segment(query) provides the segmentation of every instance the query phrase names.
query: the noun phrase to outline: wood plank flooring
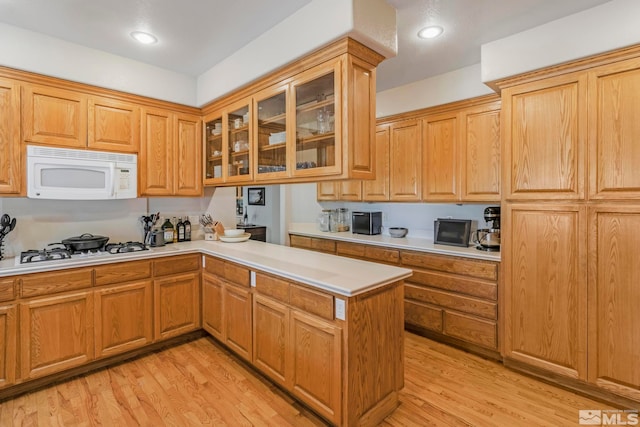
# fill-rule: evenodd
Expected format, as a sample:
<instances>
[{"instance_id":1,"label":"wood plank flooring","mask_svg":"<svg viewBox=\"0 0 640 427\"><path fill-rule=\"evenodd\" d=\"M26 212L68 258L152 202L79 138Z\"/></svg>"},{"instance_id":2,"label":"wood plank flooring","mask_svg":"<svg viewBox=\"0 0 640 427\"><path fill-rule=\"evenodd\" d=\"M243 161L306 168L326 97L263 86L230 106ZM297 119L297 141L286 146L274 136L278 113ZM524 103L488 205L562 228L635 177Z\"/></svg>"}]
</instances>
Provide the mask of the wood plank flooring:
<instances>
[{"instance_id":1,"label":"wood plank flooring","mask_svg":"<svg viewBox=\"0 0 640 427\"><path fill-rule=\"evenodd\" d=\"M265 380L221 347L212 338L202 338L157 352L0 403L0 426L319 426L325 425L322 420ZM385 426L578 426L578 409L607 409L611 407L508 370L501 365L407 332L405 342L405 384L398 409L383 422Z\"/></svg>"}]
</instances>

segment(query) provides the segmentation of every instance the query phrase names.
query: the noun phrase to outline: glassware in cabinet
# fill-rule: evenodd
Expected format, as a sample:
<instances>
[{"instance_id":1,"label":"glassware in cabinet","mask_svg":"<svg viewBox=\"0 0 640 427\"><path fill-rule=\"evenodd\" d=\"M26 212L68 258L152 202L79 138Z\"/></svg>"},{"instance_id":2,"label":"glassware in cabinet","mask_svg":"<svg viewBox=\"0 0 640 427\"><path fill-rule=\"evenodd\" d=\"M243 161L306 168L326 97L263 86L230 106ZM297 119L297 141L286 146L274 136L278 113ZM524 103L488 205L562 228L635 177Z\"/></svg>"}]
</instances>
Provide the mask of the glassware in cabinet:
<instances>
[{"instance_id":1,"label":"glassware in cabinet","mask_svg":"<svg viewBox=\"0 0 640 427\"><path fill-rule=\"evenodd\" d=\"M339 95L340 86L337 65L321 69L319 75L314 75L303 81L294 82L296 113L295 174L305 174L306 169L325 168L329 172L340 172L339 121ZM317 173L315 170L307 173Z\"/></svg>"},{"instance_id":2,"label":"glassware in cabinet","mask_svg":"<svg viewBox=\"0 0 640 427\"><path fill-rule=\"evenodd\" d=\"M250 118L249 105L245 104L228 112L227 117L227 151L228 155L227 158L228 178L233 181L244 180L251 177L251 167L250 130Z\"/></svg>"},{"instance_id":3,"label":"glassware in cabinet","mask_svg":"<svg viewBox=\"0 0 640 427\"><path fill-rule=\"evenodd\" d=\"M206 122L205 131L205 152L206 156L205 161L205 180L217 182L223 180L223 120L221 116Z\"/></svg>"},{"instance_id":4,"label":"glassware in cabinet","mask_svg":"<svg viewBox=\"0 0 640 427\"><path fill-rule=\"evenodd\" d=\"M287 175L287 118L286 114L287 100L287 86L270 89L256 96L255 109L257 113L257 158L256 179L268 179Z\"/></svg>"}]
</instances>

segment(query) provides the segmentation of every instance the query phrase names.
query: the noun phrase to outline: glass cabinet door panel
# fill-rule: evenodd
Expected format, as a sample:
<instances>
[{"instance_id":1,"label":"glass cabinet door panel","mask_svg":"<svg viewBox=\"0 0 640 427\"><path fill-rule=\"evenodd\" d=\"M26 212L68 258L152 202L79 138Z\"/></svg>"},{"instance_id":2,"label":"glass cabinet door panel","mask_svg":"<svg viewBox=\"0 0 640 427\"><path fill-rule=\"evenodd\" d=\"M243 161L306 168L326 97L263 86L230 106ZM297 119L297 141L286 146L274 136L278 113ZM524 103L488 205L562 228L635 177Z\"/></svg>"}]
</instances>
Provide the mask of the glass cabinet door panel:
<instances>
[{"instance_id":1,"label":"glass cabinet door panel","mask_svg":"<svg viewBox=\"0 0 640 427\"><path fill-rule=\"evenodd\" d=\"M250 176L250 139L249 130L250 128L249 105L245 105L241 107L229 112L227 116L228 142L228 156L227 160L228 174L228 178Z\"/></svg>"},{"instance_id":2,"label":"glass cabinet door panel","mask_svg":"<svg viewBox=\"0 0 640 427\"><path fill-rule=\"evenodd\" d=\"M336 93L338 85L336 83L335 72L333 68L325 74L295 86L296 120L295 170L300 171L305 169L333 167L337 166L336 151L336 139L335 126L337 98Z\"/></svg>"},{"instance_id":3,"label":"glass cabinet door panel","mask_svg":"<svg viewBox=\"0 0 640 427\"><path fill-rule=\"evenodd\" d=\"M205 131L205 147L206 151L205 168L205 180L223 180L223 122L222 117L218 117L206 122Z\"/></svg>"},{"instance_id":4,"label":"glass cabinet door panel","mask_svg":"<svg viewBox=\"0 0 640 427\"><path fill-rule=\"evenodd\" d=\"M256 104L257 118L257 178L264 177L272 177L275 175L286 175L287 169L287 137L286 114L286 103L287 93L285 89L279 88L280 92L272 95L265 93L266 98L262 100L258 99Z\"/></svg>"}]
</instances>

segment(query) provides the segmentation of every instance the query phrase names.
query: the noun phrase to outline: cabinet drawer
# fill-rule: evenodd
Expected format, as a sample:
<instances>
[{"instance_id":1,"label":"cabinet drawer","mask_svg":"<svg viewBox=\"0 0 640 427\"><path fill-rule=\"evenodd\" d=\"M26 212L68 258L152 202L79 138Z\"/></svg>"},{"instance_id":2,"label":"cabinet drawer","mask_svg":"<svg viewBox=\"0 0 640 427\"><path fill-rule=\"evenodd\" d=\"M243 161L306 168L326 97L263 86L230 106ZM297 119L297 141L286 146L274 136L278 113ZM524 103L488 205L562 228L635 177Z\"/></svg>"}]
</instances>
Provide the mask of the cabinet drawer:
<instances>
[{"instance_id":1,"label":"cabinet drawer","mask_svg":"<svg viewBox=\"0 0 640 427\"><path fill-rule=\"evenodd\" d=\"M497 319L497 304L470 297L462 296L443 291L426 288L405 283L405 298L428 303L455 310L476 315L493 320Z\"/></svg>"},{"instance_id":2,"label":"cabinet drawer","mask_svg":"<svg viewBox=\"0 0 640 427\"><path fill-rule=\"evenodd\" d=\"M283 280L262 274L256 272L256 290L262 294L267 295L287 304L289 303L289 283Z\"/></svg>"},{"instance_id":3,"label":"cabinet drawer","mask_svg":"<svg viewBox=\"0 0 640 427\"><path fill-rule=\"evenodd\" d=\"M0 301L4 302L5 301L9 301L15 299L15 278L10 278L8 279L0 279Z\"/></svg>"},{"instance_id":4,"label":"cabinet drawer","mask_svg":"<svg viewBox=\"0 0 640 427\"><path fill-rule=\"evenodd\" d=\"M442 332L443 320L443 310L441 309L424 304L412 301L404 301L405 323L438 332Z\"/></svg>"},{"instance_id":5,"label":"cabinet drawer","mask_svg":"<svg viewBox=\"0 0 640 427\"><path fill-rule=\"evenodd\" d=\"M489 321L451 312L445 310L444 315L444 334L477 344L490 349L497 350L497 326L496 322Z\"/></svg>"},{"instance_id":6,"label":"cabinet drawer","mask_svg":"<svg viewBox=\"0 0 640 427\"><path fill-rule=\"evenodd\" d=\"M130 262L107 265L99 266L95 268L95 285L98 286L132 281L144 279L151 277L151 261L130 261Z\"/></svg>"},{"instance_id":7,"label":"cabinet drawer","mask_svg":"<svg viewBox=\"0 0 640 427\"><path fill-rule=\"evenodd\" d=\"M377 262L382 262L394 264L398 264L400 257L399 250L388 249L379 247L354 243L342 242L336 242L336 253L339 255L344 255L371 260Z\"/></svg>"},{"instance_id":8,"label":"cabinet drawer","mask_svg":"<svg viewBox=\"0 0 640 427\"><path fill-rule=\"evenodd\" d=\"M200 267L200 255L195 254L193 255L179 256L162 258L154 261L153 262L154 269L153 270L156 277L198 270Z\"/></svg>"},{"instance_id":9,"label":"cabinet drawer","mask_svg":"<svg viewBox=\"0 0 640 427\"><path fill-rule=\"evenodd\" d=\"M223 271L225 279L236 284L246 287L250 287L250 271L245 267L234 264L233 263L225 262Z\"/></svg>"},{"instance_id":10,"label":"cabinet drawer","mask_svg":"<svg viewBox=\"0 0 640 427\"><path fill-rule=\"evenodd\" d=\"M205 263L204 270L209 273L222 277L224 276L224 267L225 261L209 256L205 256Z\"/></svg>"},{"instance_id":11,"label":"cabinet drawer","mask_svg":"<svg viewBox=\"0 0 640 427\"><path fill-rule=\"evenodd\" d=\"M329 240L311 238L311 249L319 251L331 253L335 253L336 249L336 242Z\"/></svg>"},{"instance_id":12,"label":"cabinet drawer","mask_svg":"<svg viewBox=\"0 0 640 427\"><path fill-rule=\"evenodd\" d=\"M330 320L334 320L334 313L333 309L334 305L333 300L333 296L306 288L292 284L290 287L290 304L305 311Z\"/></svg>"},{"instance_id":13,"label":"cabinet drawer","mask_svg":"<svg viewBox=\"0 0 640 427\"><path fill-rule=\"evenodd\" d=\"M413 274L410 278L406 279L407 282L412 282L439 289L446 290L486 299L493 301L497 301L497 284L493 282L489 282L446 274L414 269Z\"/></svg>"},{"instance_id":14,"label":"cabinet drawer","mask_svg":"<svg viewBox=\"0 0 640 427\"><path fill-rule=\"evenodd\" d=\"M22 297L26 298L31 297L50 294L91 287L92 285L92 269L80 269L53 273L43 273L27 275L22 277Z\"/></svg>"},{"instance_id":15,"label":"cabinet drawer","mask_svg":"<svg viewBox=\"0 0 640 427\"><path fill-rule=\"evenodd\" d=\"M450 256L446 256L415 252L403 251L401 254L402 265L419 267L427 269L457 274L490 280L498 280L498 268L497 263L486 261L482 261Z\"/></svg>"},{"instance_id":16,"label":"cabinet drawer","mask_svg":"<svg viewBox=\"0 0 640 427\"><path fill-rule=\"evenodd\" d=\"M312 239L310 237L294 235L290 235L290 246L293 247L303 248L307 249L311 249L311 241Z\"/></svg>"}]
</instances>

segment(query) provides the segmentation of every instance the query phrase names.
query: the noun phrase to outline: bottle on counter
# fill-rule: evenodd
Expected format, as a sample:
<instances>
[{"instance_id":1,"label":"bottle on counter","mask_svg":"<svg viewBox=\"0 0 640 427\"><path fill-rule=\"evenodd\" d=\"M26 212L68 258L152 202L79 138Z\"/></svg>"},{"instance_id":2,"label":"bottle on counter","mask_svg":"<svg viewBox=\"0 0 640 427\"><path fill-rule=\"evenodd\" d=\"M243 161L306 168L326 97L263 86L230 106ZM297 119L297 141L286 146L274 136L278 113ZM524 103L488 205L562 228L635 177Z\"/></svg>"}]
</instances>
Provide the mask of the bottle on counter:
<instances>
[{"instance_id":1,"label":"bottle on counter","mask_svg":"<svg viewBox=\"0 0 640 427\"><path fill-rule=\"evenodd\" d=\"M173 225L168 217L167 217L161 227L163 231L164 235L164 240L165 244L172 243L173 243L174 236L175 230Z\"/></svg>"},{"instance_id":2,"label":"bottle on counter","mask_svg":"<svg viewBox=\"0 0 640 427\"><path fill-rule=\"evenodd\" d=\"M191 223L188 216L186 216L184 222L183 221L184 227L184 240L187 241L191 241Z\"/></svg>"},{"instance_id":3,"label":"bottle on counter","mask_svg":"<svg viewBox=\"0 0 640 427\"><path fill-rule=\"evenodd\" d=\"M174 225L173 239L173 243L177 243L178 241L178 232ZM173 217L173 224L177 224L177 220L176 217Z\"/></svg>"},{"instance_id":4,"label":"bottle on counter","mask_svg":"<svg viewBox=\"0 0 640 427\"><path fill-rule=\"evenodd\" d=\"M181 242L185 241L185 228L184 223L181 216L180 218L179 216L178 221L176 226L177 234L177 242Z\"/></svg>"},{"instance_id":5,"label":"bottle on counter","mask_svg":"<svg viewBox=\"0 0 640 427\"><path fill-rule=\"evenodd\" d=\"M245 205L243 220L243 225L247 225L248 223L248 215L247 210L248 210L246 206Z\"/></svg>"}]
</instances>

